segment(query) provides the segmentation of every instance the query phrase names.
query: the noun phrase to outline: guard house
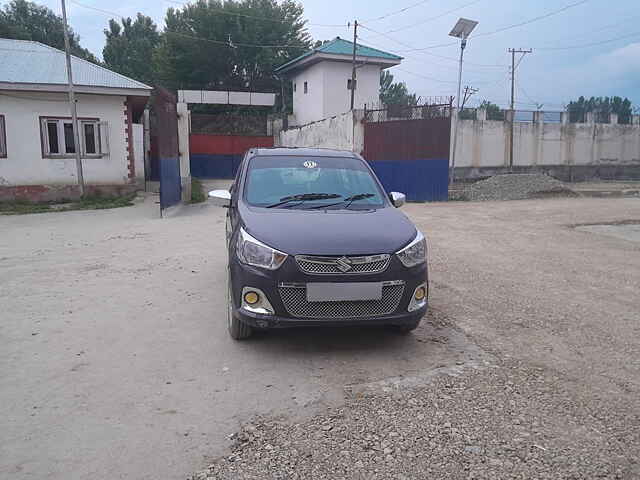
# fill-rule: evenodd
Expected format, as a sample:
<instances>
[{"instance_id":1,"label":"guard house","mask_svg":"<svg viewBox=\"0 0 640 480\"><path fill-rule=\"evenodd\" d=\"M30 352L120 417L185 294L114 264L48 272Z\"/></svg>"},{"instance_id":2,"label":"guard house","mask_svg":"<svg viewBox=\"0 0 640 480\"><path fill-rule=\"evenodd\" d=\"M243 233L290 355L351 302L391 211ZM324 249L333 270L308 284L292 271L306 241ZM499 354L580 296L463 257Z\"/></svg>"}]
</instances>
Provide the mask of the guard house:
<instances>
[{"instance_id":1,"label":"guard house","mask_svg":"<svg viewBox=\"0 0 640 480\"><path fill-rule=\"evenodd\" d=\"M291 124L302 125L344 113L350 109L353 46L352 42L336 37L335 39L292 60L276 69L276 73L292 81L293 95L293 118ZM361 109L366 105L375 107L379 102L380 75L382 70L401 63L402 57L356 43L356 57L357 71L354 108Z\"/></svg>"}]
</instances>

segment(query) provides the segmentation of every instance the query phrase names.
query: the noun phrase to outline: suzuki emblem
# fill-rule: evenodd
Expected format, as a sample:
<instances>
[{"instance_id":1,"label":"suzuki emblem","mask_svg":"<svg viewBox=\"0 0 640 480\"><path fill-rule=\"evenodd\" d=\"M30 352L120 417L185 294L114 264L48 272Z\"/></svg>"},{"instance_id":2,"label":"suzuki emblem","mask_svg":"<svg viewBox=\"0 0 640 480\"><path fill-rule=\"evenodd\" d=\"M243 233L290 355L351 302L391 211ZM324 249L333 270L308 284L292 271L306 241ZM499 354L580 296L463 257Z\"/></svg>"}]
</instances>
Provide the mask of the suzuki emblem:
<instances>
[{"instance_id":1,"label":"suzuki emblem","mask_svg":"<svg viewBox=\"0 0 640 480\"><path fill-rule=\"evenodd\" d=\"M347 257L341 257L335 261L336 267L343 272L347 272L351 270L352 269L351 262Z\"/></svg>"}]
</instances>

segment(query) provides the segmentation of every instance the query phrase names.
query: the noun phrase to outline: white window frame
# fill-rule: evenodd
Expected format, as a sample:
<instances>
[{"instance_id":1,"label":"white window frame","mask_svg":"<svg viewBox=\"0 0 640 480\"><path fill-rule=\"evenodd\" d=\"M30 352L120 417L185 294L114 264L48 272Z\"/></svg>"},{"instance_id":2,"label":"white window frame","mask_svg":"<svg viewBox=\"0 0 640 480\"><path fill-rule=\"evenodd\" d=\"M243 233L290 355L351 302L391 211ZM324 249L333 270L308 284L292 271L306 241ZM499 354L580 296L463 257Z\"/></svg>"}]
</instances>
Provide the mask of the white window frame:
<instances>
[{"instance_id":1,"label":"white window frame","mask_svg":"<svg viewBox=\"0 0 640 480\"><path fill-rule=\"evenodd\" d=\"M5 120L5 116L2 114L0 114L0 158L6 158L8 153L7 150L6 126Z\"/></svg>"},{"instance_id":2,"label":"white window frame","mask_svg":"<svg viewBox=\"0 0 640 480\"><path fill-rule=\"evenodd\" d=\"M40 124L43 158L75 158L75 153L66 152L66 147L64 133L65 124L72 124L72 119L65 117L40 117ZM81 154L81 158L100 158L109 154L108 141L108 127L107 122L100 121L99 119L79 118L78 121L80 130ZM87 153L85 125L94 125L95 153ZM58 143L58 153L51 152L48 127L51 123L55 123Z\"/></svg>"}]
</instances>

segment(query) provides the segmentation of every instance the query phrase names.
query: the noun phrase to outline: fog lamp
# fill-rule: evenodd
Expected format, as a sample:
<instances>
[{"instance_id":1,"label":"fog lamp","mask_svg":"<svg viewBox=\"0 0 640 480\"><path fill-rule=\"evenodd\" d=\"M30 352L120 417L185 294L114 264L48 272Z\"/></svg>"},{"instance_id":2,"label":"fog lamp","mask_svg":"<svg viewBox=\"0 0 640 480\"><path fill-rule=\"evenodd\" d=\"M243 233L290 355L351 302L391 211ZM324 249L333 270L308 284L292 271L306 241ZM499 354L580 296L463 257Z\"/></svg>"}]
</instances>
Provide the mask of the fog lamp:
<instances>
[{"instance_id":1,"label":"fog lamp","mask_svg":"<svg viewBox=\"0 0 640 480\"><path fill-rule=\"evenodd\" d=\"M249 291L244 294L244 299L247 304L252 305L256 304L259 300L260 298L258 294L253 291Z\"/></svg>"},{"instance_id":2,"label":"fog lamp","mask_svg":"<svg viewBox=\"0 0 640 480\"><path fill-rule=\"evenodd\" d=\"M424 287L420 287L415 290L414 298L418 301L424 299L426 293Z\"/></svg>"}]
</instances>

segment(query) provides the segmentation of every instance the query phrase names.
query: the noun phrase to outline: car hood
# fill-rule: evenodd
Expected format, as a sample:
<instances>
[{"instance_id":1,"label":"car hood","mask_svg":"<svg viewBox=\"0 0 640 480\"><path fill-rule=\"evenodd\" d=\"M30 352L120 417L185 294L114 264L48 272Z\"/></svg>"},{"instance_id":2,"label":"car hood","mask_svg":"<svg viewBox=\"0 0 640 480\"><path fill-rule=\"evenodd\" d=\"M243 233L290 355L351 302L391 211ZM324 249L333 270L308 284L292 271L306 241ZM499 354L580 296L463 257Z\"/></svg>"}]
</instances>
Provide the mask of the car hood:
<instances>
[{"instance_id":1,"label":"car hood","mask_svg":"<svg viewBox=\"0 0 640 480\"><path fill-rule=\"evenodd\" d=\"M268 245L291 255L301 254L316 255L367 255L387 253L394 253L410 242L416 236L416 229L412 222L398 209L389 207L373 210L325 210L273 209L259 208L241 205L239 211L245 230L251 235Z\"/></svg>"}]
</instances>

